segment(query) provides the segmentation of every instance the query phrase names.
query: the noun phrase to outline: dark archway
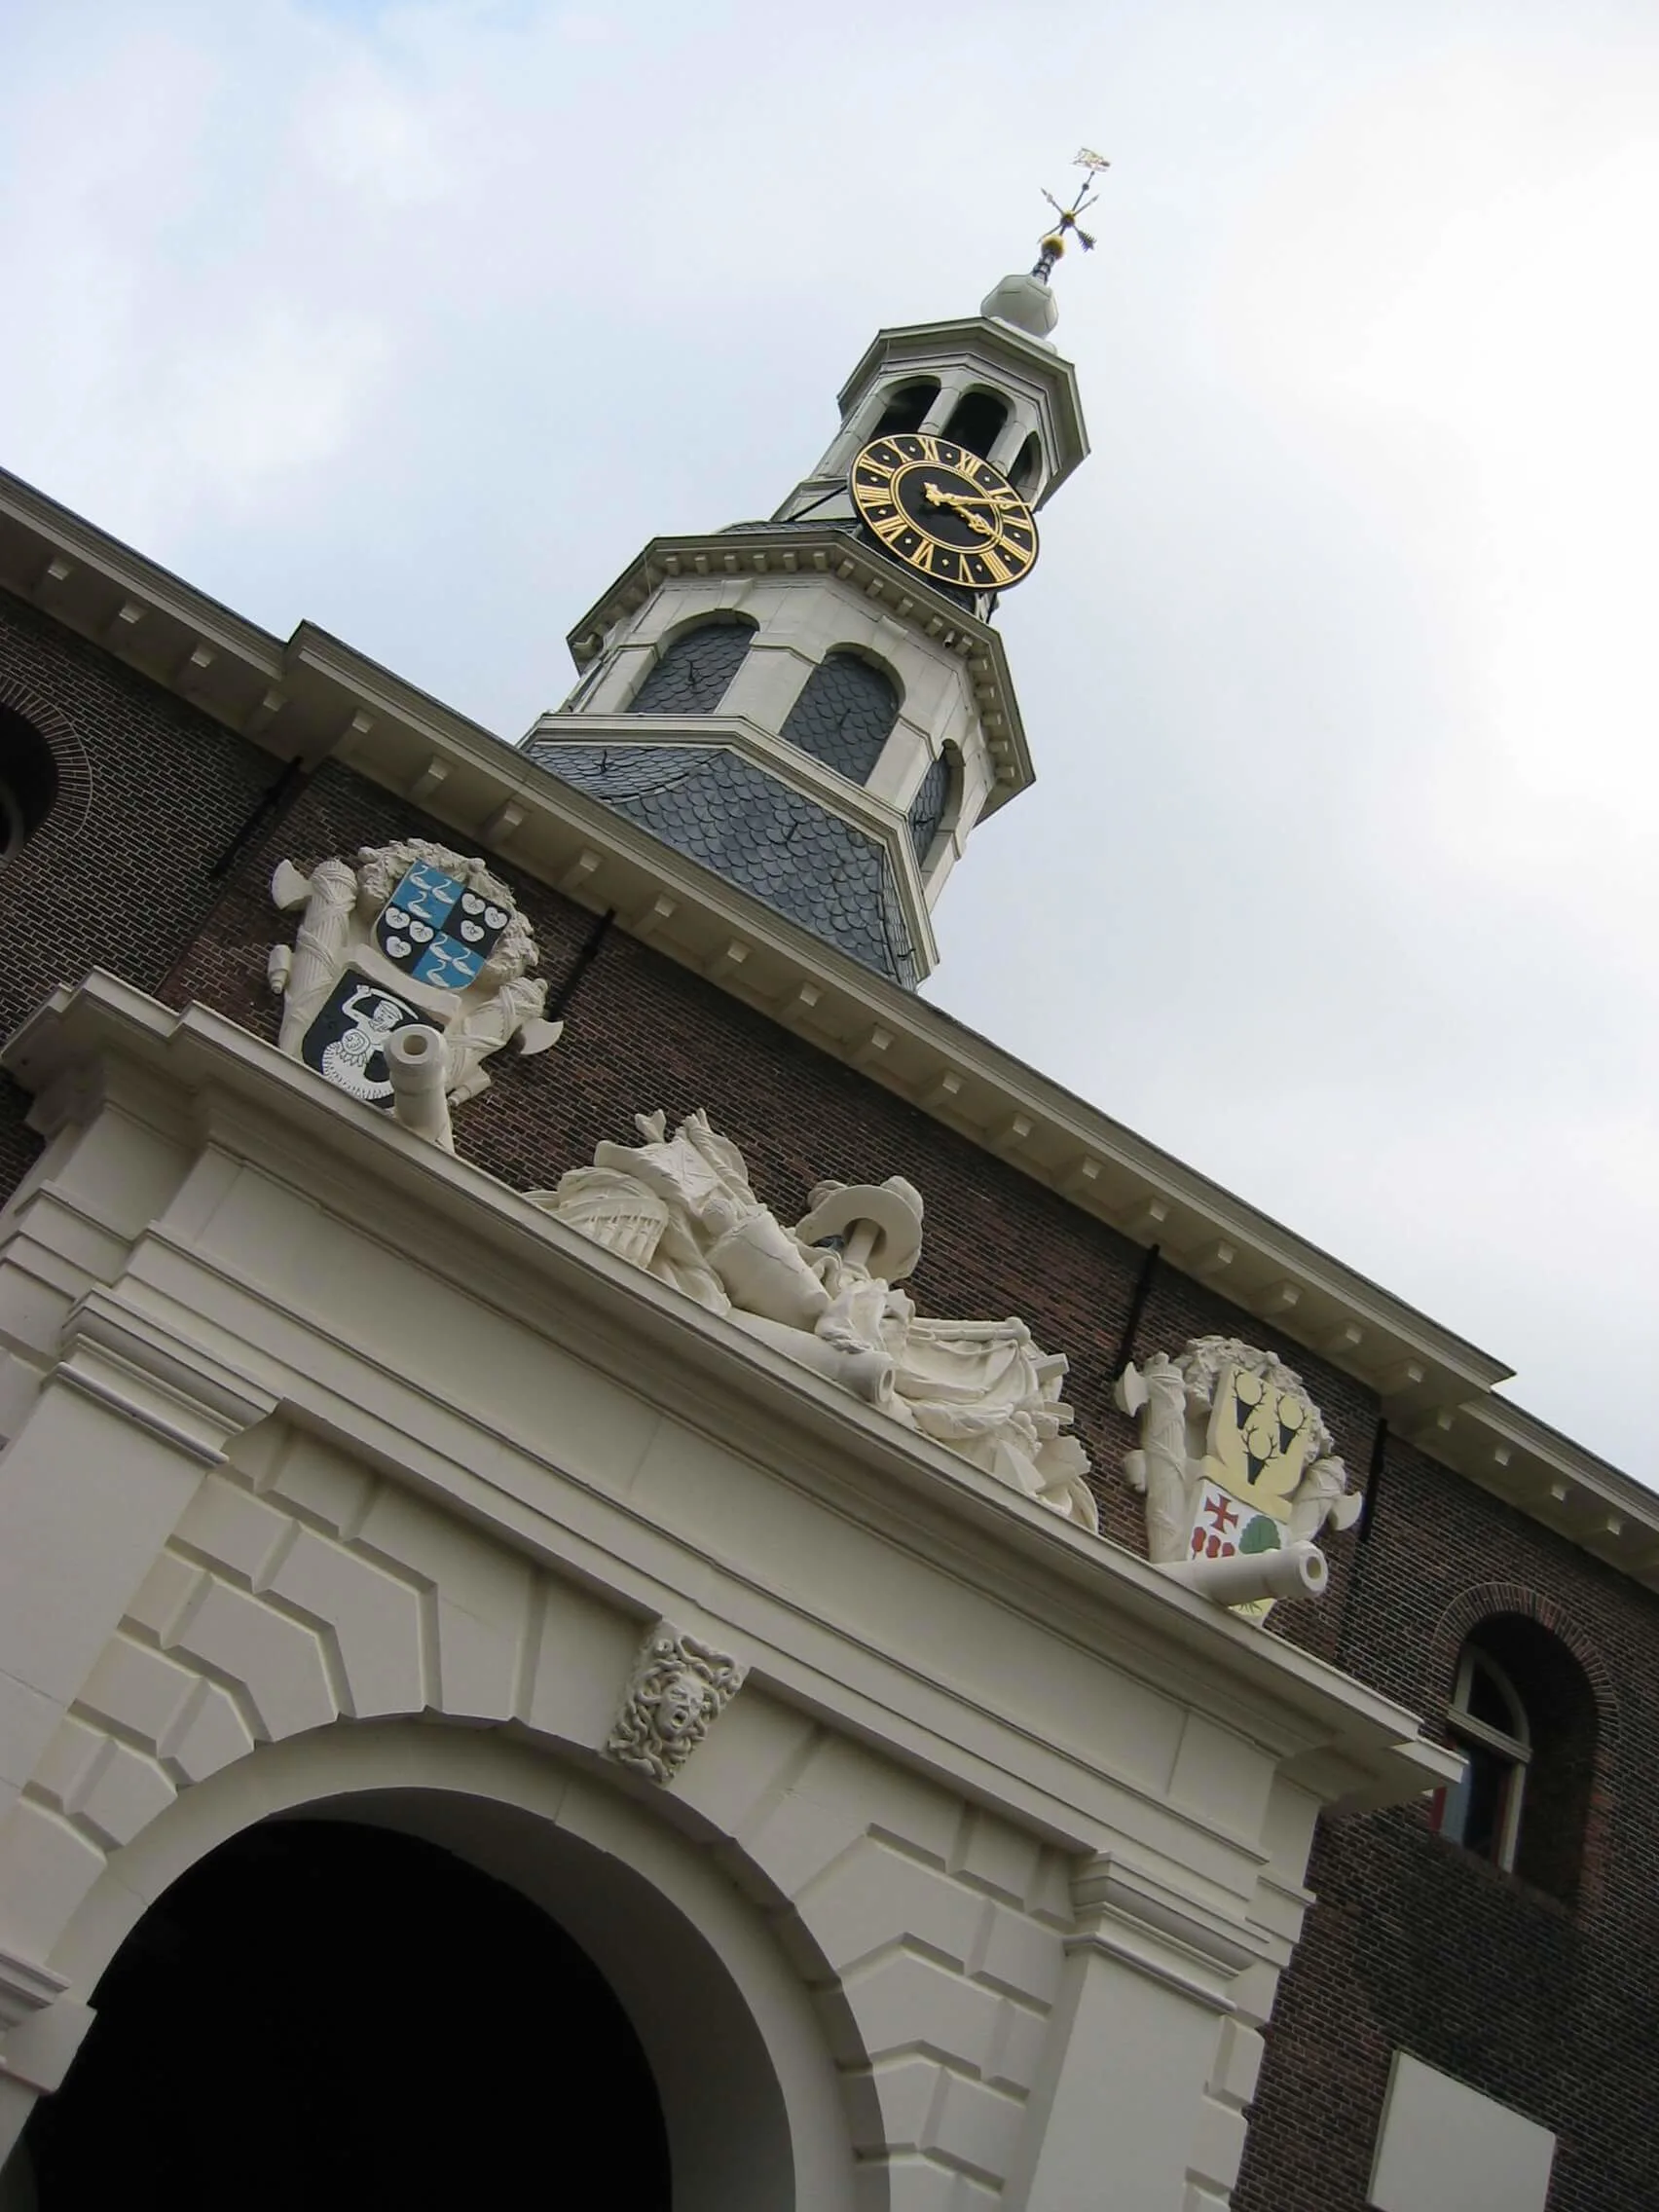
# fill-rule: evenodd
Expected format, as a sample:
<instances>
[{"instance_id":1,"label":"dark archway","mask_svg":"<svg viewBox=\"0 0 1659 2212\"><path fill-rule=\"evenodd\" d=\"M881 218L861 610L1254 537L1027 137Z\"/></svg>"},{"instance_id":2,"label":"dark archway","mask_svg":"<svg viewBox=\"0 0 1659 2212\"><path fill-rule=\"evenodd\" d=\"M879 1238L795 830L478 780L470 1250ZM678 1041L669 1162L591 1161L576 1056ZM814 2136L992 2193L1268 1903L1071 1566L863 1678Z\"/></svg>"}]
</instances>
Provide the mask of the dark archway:
<instances>
[{"instance_id":1,"label":"dark archway","mask_svg":"<svg viewBox=\"0 0 1659 2212\"><path fill-rule=\"evenodd\" d=\"M1007 402L994 393L981 387L976 387L964 393L957 401L943 430L944 437L966 447L982 458L988 458L1007 422L1010 410Z\"/></svg>"},{"instance_id":2,"label":"dark archway","mask_svg":"<svg viewBox=\"0 0 1659 2212\"><path fill-rule=\"evenodd\" d=\"M60 784L58 765L48 738L35 723L15 707L0 701L0 861L9 859L42 827L57 801Z\"/></svg>"},{"instance_id":3,"label":"dark archway","mask_svg":"<svg viewBox=\"0 0 1659 2212\"><path fill-rule=\"evenodd\" d=\"M670 2212L667 2132L647 2065L622 2008L587 1955L524 1896L438 1846L396 1831L324 1820L287 1820L248 1829L183 1875L140 1921L97 1986L95 2023L61 2091L38 2105L25 2137L41 2212L118 2203L136 2212L266 2212L297 2206L439 2208L532 2201L553 2212L602 2204L618 2212Z\"/></svg>"},{"instance_id":4,"label":"dark archway","mask_svg":"<svg viewBox=\"0 0 1659 2212\"><path fill-rule=\"evenodd\" d=\"M888 395L882 413L870 433L871 438L900 433L912 432L919 429L940 390L939 379L915 380L896 387Z\"/></svg>"}]
</instances>

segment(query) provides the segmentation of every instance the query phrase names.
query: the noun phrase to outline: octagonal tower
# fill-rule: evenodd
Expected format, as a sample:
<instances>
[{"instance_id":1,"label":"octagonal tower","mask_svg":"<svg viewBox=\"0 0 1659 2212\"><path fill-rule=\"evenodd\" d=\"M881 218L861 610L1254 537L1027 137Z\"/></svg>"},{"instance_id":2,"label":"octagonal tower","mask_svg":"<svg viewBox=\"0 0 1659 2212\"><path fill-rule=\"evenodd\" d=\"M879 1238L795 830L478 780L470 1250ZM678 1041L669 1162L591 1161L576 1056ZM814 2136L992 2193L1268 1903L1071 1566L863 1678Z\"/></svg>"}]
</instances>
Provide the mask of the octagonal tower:
<instances>
[{"instance_id":1,"label":"octagonal tower","mask_svg":"<svg viewBox=\"0 0 1659 2212\"><path fill-rule=\"evenodd\" d=\"M914 533L884 538L860 512L850 490L854 461L872 443L923 473L923 490L971 546L1001 525L995 498L1040 509L1088 451L1073 369L1051 343L1057 311L1044 273L1006 277L972 317L879 332L840 391L840 424L822 459L768 520L739 523L704 535L653 540L572 630L569 645L582 677L561 709L538 719L524 745L540 765L837 951L908 988L937 964L930 912L976 825L1031 784L1033 770L994 617L998 594L974 582L965 559L956 583L920 571L904 556Z\"/></svg>"}]
</instances>

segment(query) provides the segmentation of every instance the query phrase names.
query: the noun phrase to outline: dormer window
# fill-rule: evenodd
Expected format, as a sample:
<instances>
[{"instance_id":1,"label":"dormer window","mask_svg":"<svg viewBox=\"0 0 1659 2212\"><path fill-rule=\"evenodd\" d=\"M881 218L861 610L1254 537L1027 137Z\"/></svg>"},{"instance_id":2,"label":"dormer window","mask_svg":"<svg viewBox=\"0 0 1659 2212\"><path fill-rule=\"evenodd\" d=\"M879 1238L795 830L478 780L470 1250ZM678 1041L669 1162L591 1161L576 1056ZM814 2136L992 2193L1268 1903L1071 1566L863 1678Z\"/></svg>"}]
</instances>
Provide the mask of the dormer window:
<instances>
[{"instance_id":1,"label":"dormer window","mask_svg":"<svg viewBox=\"0 0 1659 2212\"><path fill-rule=\"evenodd\" d=\"M876 766L900 712L900 694L888 674L853 651L836 648L813 670L783 725L781 736L853 782L865 784Z\"/></svg>"},{"instance_id":2,"label":"dormer window","mask_svg":"<svg viewBox=\"0 0 1659 2212\"><path fill-rule=\"evenodd\" d=\"M756 625L745 617L717 616L682 631L669 642L629 704L628 711L639 715L705 715L717 712L749 649Z\"/></svg>"}]
</instances>

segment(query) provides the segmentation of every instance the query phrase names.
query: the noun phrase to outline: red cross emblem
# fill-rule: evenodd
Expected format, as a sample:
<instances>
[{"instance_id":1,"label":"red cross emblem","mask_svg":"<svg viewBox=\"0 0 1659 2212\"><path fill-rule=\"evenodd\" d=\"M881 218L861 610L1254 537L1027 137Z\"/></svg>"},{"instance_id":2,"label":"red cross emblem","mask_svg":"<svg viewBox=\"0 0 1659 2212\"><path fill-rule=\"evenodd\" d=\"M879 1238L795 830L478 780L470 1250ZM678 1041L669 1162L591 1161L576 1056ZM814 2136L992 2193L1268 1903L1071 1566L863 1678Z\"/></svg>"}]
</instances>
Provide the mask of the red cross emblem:
<instances>
[{"instance_id":1,"label":"red cross emblem","mask_svg":"<svg viewBox=\"0 0 1659 2212\"><path fill-rule=\"evenodd\" d=\"M1238 1524L1239 1515L1224 1497L1218 1496L1211 1499L1203 1509L1216 1534L1224 1536Z\"/></svg>"}]
</instances>

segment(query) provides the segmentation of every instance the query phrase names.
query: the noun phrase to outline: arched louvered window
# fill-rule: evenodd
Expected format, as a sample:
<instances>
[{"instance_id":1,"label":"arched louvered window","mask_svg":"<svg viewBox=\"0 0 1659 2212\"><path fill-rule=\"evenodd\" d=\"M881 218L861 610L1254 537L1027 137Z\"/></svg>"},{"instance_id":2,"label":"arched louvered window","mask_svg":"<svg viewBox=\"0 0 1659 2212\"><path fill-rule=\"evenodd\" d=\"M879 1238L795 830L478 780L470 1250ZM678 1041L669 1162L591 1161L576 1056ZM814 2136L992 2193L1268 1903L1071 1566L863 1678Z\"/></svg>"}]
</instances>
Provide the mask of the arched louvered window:
<instances>
[{"instance_id":1,"label":"arched louvered window","mask_svg":"<svg viewBox=\"0 0 1659 2212\"><path fill-rule=\"evenodd\" d=\"M1035 431L1026 437L1011 472L1010 480L1022 497L1031 498L1038 488L1042 469L1042 451L1040 439Z\"/></svg>"},{"instance_id":2,"label":"arched louvered window","mask_svg":"<svg viewBox=\"0 0 1659 2212\"><path fill-rule=\"evenodd\" d=\"M989 390L977 387L963 394L953 409L942 434L945 438L963 446L982 458L988 458L992 447L1007 423L1009 412L1007 403Z\"/></svg>"},{"instance_id":3,"label":"arched louvered window","mask_svg":"<svg viewBox=\"0 0 1659 2212\"><path fill-rule=\"evenodd\" d=\"M784 723L782 736L855 783L866 783L874 768L898 716L900 701L897 688L887 674L850 651L832 651L814 669Z\"/></svg>"},{"instance_id":4,"label":"arched louvered window","mask_svg":"<svg viewBox=\"0 0 1659 2212\"><path fill-rule=\"evenodd\" d=\"M911 803L907 821L912 846L918 862L925 861L943 820L951 786L951 766L948 753L942 753L933 759Z\"/></svg>"},{"instance_id":5,"label":"arched louvered window","mask_svg":"<svg viewBox=\"0 0 1659 2212\"><path fill-rule=\"evenodd\" d=\"M633 698L628 711L643 715L699 715L716 713L747 652L756 625L742 617L716 617L680 633L668 645Z\"/></svg>"},{"instance_id":6,"label":"arched louvered window","mask_svg":"<svg viewBox=\"0 0 1659 2212\"><path fill-rule=\"evenodd\" d=\"M0 866L17 855L26 841L45 823L59 795L59 772L50 742L32 720L13 707L0 704Z\"/></svg>"},{"instance_id":7,"label":"arched louvered window","mask_svg":"<svg viewBox=\"0 0 1659 2212\"><path fill-rule=\"evenodd\" d=\"M871 433L871 437L913 431L920 427L940 390L938 379L919 379L898 386L887 397L883 411Z\"/></svg>"}]
</instances>

